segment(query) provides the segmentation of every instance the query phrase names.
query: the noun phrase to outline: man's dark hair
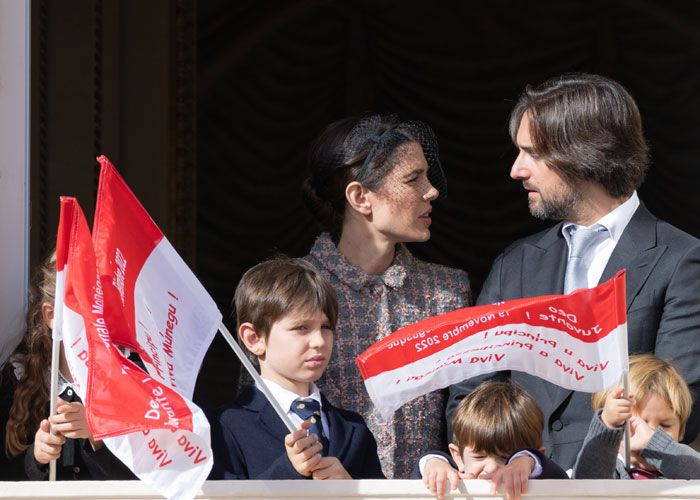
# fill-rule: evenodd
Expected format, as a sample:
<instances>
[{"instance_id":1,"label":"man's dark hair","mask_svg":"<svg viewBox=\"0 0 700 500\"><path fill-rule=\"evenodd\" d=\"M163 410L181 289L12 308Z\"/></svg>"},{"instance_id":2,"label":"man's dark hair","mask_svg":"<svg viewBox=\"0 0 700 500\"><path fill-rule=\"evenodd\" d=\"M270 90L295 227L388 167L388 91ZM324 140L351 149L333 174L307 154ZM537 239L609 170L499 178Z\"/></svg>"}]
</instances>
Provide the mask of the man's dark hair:
<instances>
[{"instance_id":1,"label":"man's dark hair","mask_svg":"<svg viewBox=\"0 0 700 500\"><path fill-rule=\"evenodd\" d=\"M649 150L644 137L640 113L636 104L629 92L617 82L603 76L587 74L571 74L550 79L537 87L527 86L511 114L509 127L512 140L516 143L517 133L523 116L527 113L532 143L535 152L543 158L548 166L556 171L569 182L588 180L600 183L612 197L628 196L643 183L649 164Z\"/></svg>"}]
</instances>

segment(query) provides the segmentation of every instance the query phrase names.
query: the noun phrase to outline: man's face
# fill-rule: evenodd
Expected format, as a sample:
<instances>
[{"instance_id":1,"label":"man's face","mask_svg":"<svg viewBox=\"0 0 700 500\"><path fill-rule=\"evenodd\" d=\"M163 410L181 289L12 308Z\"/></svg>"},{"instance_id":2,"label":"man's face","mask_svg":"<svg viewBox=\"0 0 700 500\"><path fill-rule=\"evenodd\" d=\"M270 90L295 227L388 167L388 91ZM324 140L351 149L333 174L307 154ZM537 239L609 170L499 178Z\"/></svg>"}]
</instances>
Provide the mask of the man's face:
<instances>
[{"instance_id":1,"label":"man's face","mask_svg":"<svg viewBox=\"0 0 700 500\"><path fill-rule=\"evenodd\" d=\"M528 194L528 203L531 214L535 217L542 219L567 220L575 220L581 199L581 194L580 190L566 182L556 171L547 166L544 159L537 154L531 140L529 112L525 112L521 120L516 137L519 153L511 169L510 175L513 179L521 181Z\"/></svg>"}]
</instances>

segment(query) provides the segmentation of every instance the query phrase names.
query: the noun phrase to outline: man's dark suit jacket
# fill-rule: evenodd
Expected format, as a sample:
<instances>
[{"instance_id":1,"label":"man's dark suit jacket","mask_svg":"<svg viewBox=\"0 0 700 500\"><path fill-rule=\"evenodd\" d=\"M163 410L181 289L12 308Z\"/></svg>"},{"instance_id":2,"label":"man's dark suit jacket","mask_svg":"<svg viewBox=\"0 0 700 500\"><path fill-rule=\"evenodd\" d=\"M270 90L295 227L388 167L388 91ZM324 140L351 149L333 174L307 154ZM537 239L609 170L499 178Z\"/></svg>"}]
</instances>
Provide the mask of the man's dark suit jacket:
<instances>
[{"instance_id":1,"label":"man's dark suit jacket","mask_svg":"<svg viewBox=\"0 0 700 500\"><path fill-rule=\"evenodd\" d=\"M629 354L650 353L676 363L687 381L693 397L693 412L687 424L685 441L693 441L700 428L700 413L697 408L700 392L700 240L658 219L641 203L617 243L599 282L610 280L619 270L626 268L626 290ZM495 261L478 299L478 305L549 294L562 294L568 250L560 225L518 241L507 248ZM552 459L566 469L572 468L586 434L592 415L590 394L571 391L521 372L501 372L496 378L511 376L535 398L545 414L544 445ZM446 412L449 426L453 410L462 398L488 377L477 377L452 386Z\"/></svg>"},{"instance_id":2,"label":"man's dark suit jacket","mask_svg":"<svg viewBox=\"0 0 700 500\"><path fill-rule=\"evenodd\" d=\"M219 410L210 419L214 465L209 479L306 479L294 469L288 458L284 444L284 437L290 433L263 394L254 386L247 386L242 389L236 402ZM377 446L374 438L360 415L334 407L322 395L322 409L327 419L329 430L329 446L328 455L338 458L349 474L355 479L384 479L377 453Z\"/></svg>"}]
</instances>

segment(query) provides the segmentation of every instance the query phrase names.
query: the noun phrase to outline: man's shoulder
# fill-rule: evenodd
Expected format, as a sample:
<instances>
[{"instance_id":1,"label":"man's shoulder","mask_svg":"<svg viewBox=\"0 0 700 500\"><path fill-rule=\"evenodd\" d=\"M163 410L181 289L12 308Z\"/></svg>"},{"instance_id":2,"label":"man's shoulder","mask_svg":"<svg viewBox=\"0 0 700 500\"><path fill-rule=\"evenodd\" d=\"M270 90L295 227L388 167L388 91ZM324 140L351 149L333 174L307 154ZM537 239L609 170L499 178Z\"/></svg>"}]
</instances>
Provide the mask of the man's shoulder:
<instances>
[{"instance_id":1,"label":"man's shoulder","mask_svg":"<svg viewBox=\"0 0 700 500\"><path fill-rule=\"evenodd\" d=\"M700 246L700 239L665 221L661 219L657 219L657 232L659 243L664 244L677 245L682 248L688 249L687 248Z\"/></svg>"},{"instance_id":2,"label":"man's shoulder","mask_svg":"<svg viewBox=\"0 0 700 500\"><path fill-rule=\"evenodd\" d=\"M514 241L510 244L502 251L501 255L504 256L522 251L526 247L547 247L559 240L560 236L563 239L561 232L562 223L559 223L537 232L518 239Z\"/></svg>"},{"instance_id":3,"label":"man's shoulder","mask_svg":"<svg viewBox=\"0 0 700 500\"><path fill-rule=\"evenodd\" d=\"M660 246L664 246L670 251L670 255L683 255L689 252L695 252L700 250L700 239L675 226L651 213L642 202L625 230L635 242Z\"/></svg>"}]
</instances>

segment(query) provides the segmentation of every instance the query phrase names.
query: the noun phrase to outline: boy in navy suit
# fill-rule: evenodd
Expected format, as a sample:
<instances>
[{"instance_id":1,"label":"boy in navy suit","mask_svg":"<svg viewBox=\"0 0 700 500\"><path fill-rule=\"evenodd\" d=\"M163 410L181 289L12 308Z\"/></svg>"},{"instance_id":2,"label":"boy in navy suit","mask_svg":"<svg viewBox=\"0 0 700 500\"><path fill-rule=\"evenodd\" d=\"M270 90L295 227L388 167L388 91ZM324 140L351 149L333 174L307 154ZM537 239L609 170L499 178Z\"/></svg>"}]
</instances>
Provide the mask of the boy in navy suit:
<instances>
[{"instance_id":1,"label":"boy in navy suit","mask_svg":"<svg viewBox=\"0 0 700 500\"><path fill-rule=\"evenodd\" d=\"M516 500L526 491L528 479L569 479L563 469L544 455L545 450L542 445L543 413L532 397L523 389L511 381L484 383L462 400L453 415L452 428L454 433L449 448L450 454L434 452L423 457L413 471L412 478L422 478L424 483L435 496L441 499L450 487L456 490L461 479L490 479L493 483L492 494L503 484L507 500Z\"/></svg>"},{"instance_id":2,"label":"boy in navy suit","mask_svg":"<svg viewBox=\"0 0 700 500\"><path fill-rule=\"evenodd\" d=\"M245 386L234 403L221 409L211 418L214 463L210 479L341 479L384 478L377 454L376 443L361 416L332 406L320 393L314 382L321 377L331 357L338 305L334 290L311 265L301 259L277 258L257 265L246 272L236 290L234 298L240 340L259 363L261 376L273 396L294 423L300 426L297 431L290 433L260 390L254 386Z\"/></svg>"}]
</instances>

